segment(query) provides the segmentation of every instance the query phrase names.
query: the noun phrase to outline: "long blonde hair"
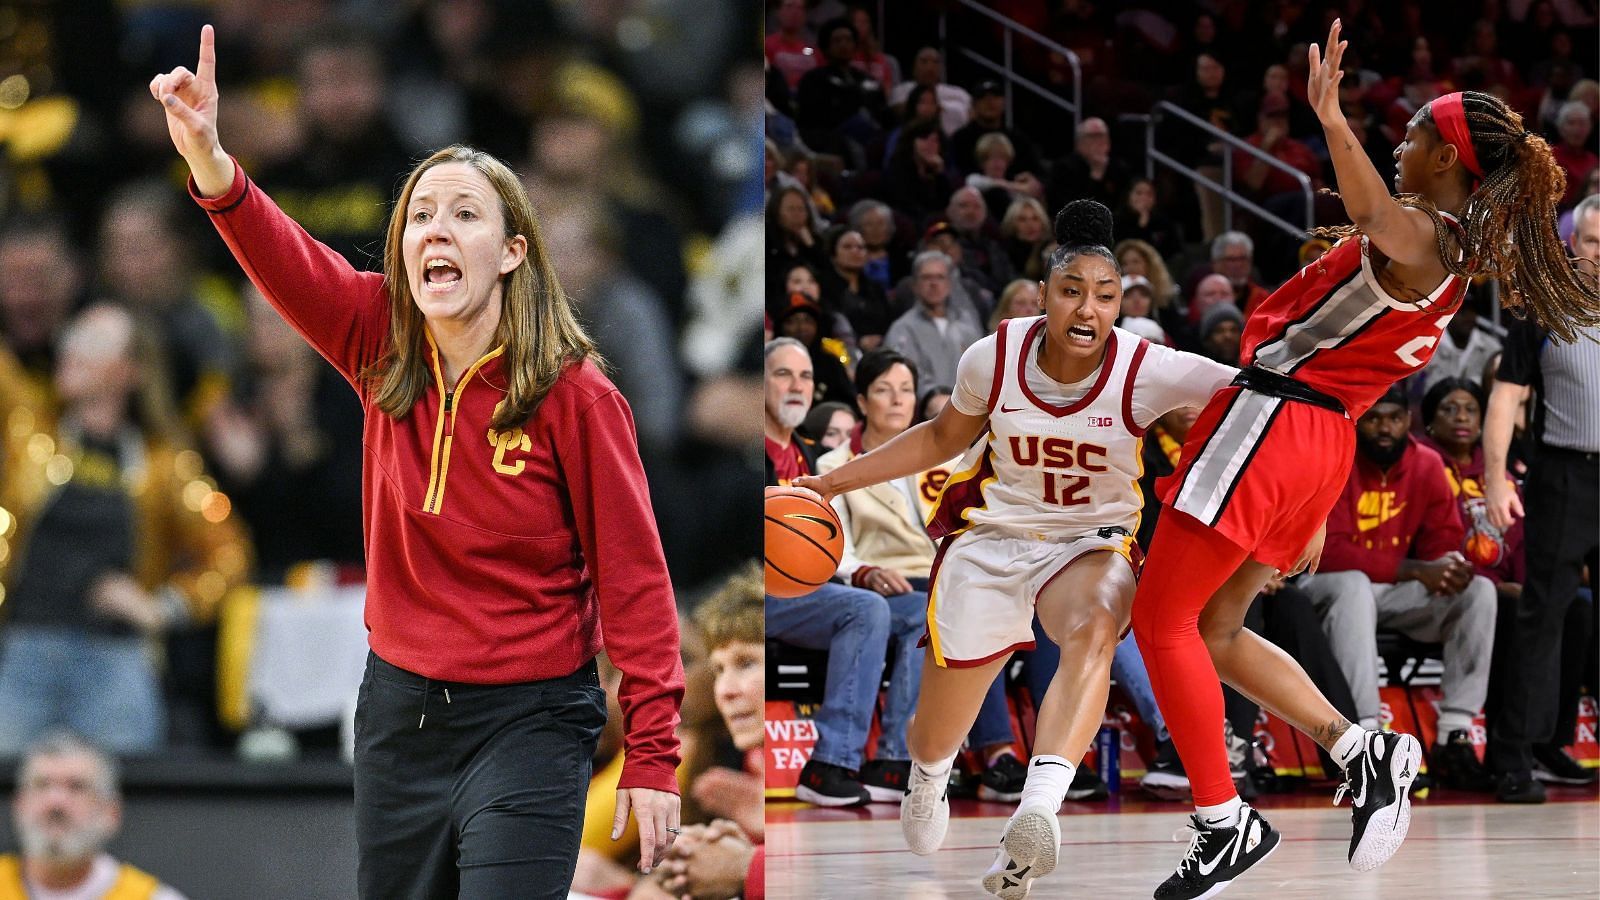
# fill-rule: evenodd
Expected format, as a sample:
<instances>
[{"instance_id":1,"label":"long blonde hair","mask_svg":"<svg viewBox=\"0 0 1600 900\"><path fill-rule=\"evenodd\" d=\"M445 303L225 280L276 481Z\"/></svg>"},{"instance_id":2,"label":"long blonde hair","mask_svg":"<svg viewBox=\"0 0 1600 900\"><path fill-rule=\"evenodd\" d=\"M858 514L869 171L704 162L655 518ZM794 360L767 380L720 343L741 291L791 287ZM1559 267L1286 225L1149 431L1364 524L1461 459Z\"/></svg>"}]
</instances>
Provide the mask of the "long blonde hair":
<instances>
[{"instance_id":1,"label":"long blonde hair","mask_svg":"<svg viewBox=\"0 0 1600 900\"><path fill-rule=\"evenodd\" d=\"M434 166L447 163L464 163L483 173L499 197L507 239L521 234L528 243L523 261L511 272L501 277L502 301L496 341L503 345L508 394L491 419L492 428L505 430L525 424L567 366L589 359L603 365L592 340L585 333L560 285L546 249L536 214L519 179L506 165L488 153L455 144L435 152L412 169L390 215L384 252L385 285L390 302L391 333L388 349L361 374L374 388L376 405L392 418L405 418L433 380L423 316L412 297L402 250L407 207L421 175Z\"/></svg>"}]
</instances>

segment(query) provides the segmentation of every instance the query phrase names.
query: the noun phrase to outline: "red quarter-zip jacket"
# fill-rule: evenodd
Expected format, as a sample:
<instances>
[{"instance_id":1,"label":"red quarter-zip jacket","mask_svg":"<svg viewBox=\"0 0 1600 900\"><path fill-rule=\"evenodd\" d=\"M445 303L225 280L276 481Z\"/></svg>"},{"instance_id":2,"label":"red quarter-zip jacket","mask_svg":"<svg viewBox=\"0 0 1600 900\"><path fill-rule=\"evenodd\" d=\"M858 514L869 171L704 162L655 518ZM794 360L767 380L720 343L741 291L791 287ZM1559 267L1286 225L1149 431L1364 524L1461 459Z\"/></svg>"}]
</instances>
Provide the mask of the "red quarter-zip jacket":
<instances>
[{"instance_id":1,"label":"red quarter-zip jacket","mask_svg":"<svg viewBox=\"0 0 1600 900\"><path fill-rule=\"evenodd\" d=\"M619 785L677 792L678 714L684 687L675 603L649 500L631 412L615 386L590 362L568 368L524 427L501 433L490 429L491 414L507 393L501 346L466 368L455 385L444 385L436 347L432 359L434 383L404 419L382 413L357 373L381 356L389 335L389 315L383 275L355 270L342 256L312 238L236 167L235 181L224 195L208 200L189 187L252 282L295 329L354 386L365 407L363 489L367 582L365 617L372 651L396 666L439 680L492 685L567 676L604 648L623 674L619 698L624 717L626 760Z\"/></svg>"}]
</instances>

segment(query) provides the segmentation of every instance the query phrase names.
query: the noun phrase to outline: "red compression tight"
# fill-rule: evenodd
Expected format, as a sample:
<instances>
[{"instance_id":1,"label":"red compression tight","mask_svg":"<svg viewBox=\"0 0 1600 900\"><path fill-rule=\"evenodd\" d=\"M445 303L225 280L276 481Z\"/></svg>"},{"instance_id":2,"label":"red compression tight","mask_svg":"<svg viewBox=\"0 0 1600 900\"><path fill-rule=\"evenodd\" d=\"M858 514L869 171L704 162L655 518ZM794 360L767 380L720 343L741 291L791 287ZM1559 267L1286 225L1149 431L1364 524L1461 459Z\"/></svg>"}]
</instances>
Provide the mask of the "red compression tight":
<instances>
[{"instance_id":1,"label":"red compression tight","mask_svg":"<svg viewBox=\"0 0 1600 900\"><path fill-rule=\"evenodd\" d=\"M1192 786L1195 806L1221 805L1236 795L1223 735L1224 707L1221 686L1211 655L1199 631L1198 619L1215 592L1231 577L1248 556L1245 550L1185 513L1164 506L1141 573L1132 613L1133 628L1159 706Z\"/></svg>"}]
</instances>

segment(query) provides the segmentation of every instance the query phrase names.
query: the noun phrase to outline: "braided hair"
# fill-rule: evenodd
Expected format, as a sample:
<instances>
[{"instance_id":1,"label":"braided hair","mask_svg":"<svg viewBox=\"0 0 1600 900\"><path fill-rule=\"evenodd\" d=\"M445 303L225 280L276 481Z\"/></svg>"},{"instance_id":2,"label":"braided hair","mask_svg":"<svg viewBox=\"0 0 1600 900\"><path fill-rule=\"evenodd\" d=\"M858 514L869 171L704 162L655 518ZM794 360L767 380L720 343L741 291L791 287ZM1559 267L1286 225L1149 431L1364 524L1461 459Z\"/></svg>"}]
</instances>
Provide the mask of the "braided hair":
<instances>
[{"instance_id":1,"label":"braided hair","mask_svg":"<svg viewBox=\"0 0 1600 900\"><path fill-rule=\"evenodd\" d=\"M1081 255L1087 254L1101 257L1110 263L1119 276L1122 274L1120 265L1110 248L1113 241L1113 221L1110 209L1096 200L1080 199L1068 203L1058 212L1054 222L1054 236L1059 245L1050 255L1049 270L1054 271L1063 267Z\"/></svg>"},{"instance_id":2,"label":"braided hair","mask_svg":"<svg viewBox=\"0 0 1600 900\"><path fill-rule=\"evenodd\" d=\"M1577 340L1579 329L1600 325L1600 286L1593 277L1584 275L1567 255L1557 232L1557 203L1564 193L1566 177L1545 139L1525 129L1522 116L1493 95L1467 90L1462 93L1462 109L1471 136L1472 148L1484 171L1483 181L1472 190L1456 233L1430 201L1414 193L1398 196L1400 204L1422 210L1434 223L1440 260L1448 273L1466 277L1484 276L1499 279L1507 290L1506 309L1531 317L1558 339L1569 343ZM1354 225L1314 229L1312 233L1332 240L1361 233ZM1437 131L1430 106L1423 109L1418 121ZM1465 257L1458 259L1451 242L1459 242Z\"/></svg>"}]
</instances>

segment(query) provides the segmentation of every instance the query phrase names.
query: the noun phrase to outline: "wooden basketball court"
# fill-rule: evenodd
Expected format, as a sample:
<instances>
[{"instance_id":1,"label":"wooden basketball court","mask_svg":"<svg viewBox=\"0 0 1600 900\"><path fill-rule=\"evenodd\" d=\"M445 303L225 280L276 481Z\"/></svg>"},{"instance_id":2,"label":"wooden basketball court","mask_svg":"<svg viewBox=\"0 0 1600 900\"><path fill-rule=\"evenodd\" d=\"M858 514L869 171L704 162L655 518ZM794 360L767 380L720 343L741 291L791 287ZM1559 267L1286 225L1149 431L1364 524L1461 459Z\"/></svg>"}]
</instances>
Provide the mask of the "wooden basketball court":
<instances>
[{"instance_id":1,"label":"wooden basketball court","mask_svg":"<svg viewBox=\"0 0 1600 900\"><path fill-rule=\"evenodd\" d=\"M1344 859L1350 833L1349 804L1336 808L1312 792L1262 799L1258 805L1285 838L1273 856L1230 887L1223 896L1230 898L1297 898L1358 897L1362 900L1448 898L1519 898L1600 897L1600 806L1594 789L1552 789L1550 803L1539 807L1486 804L1439 796L1416 803L1409 839L1394 859L1376 873L1355 873ZM916 857L903 847L896 806L876 804L861 810L821 810L794 803L770 804L767 817L767 891L770 898L893 898L897 900L986 897L977 880L991 862L1009 806L957 800L944 849L930 857ZM1030 898L1149 897L1182 856L1187 844L1171 840L1185 822L1186 805L1114 798L1102 803L1067 803L1060 815L1064 847L1056 873L1035 883Z\"/></svg>"}]
</instances>

